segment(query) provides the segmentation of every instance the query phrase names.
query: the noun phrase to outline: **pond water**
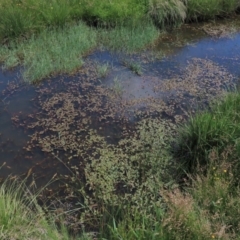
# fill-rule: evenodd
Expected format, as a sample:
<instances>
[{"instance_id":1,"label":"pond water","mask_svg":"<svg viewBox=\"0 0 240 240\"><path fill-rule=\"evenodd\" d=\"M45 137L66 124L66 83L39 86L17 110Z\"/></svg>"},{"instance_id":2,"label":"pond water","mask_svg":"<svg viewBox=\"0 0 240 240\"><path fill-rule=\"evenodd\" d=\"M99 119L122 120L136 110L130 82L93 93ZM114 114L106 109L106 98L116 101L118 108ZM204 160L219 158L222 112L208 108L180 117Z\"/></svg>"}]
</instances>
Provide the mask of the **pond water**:
<instances>
[{"instance_id":1,"label":"pond water","mask_svg":"<svg viewBox=\"0 0 240 240\"><path fill-rule=\"evenodd\" d=\"M133 134L137 122L142 119L155 118L164 118L176 123L182 122L192 113L223 93L227 89L234 89L240 78L240 34L237 30L239 22L221 22L217 24L193 25L188 25L162 36L152 54L151 50L129 56L103 51L96 51L86 58L83 68L73 76L60 76L46 80L36 86L22 84L21 79L21 69L0 72L0 163L1 166L0 177L5 178L10 175L31 175L38 187L46 183L56 174L68 176L73 165L80 176L84 176L84 165L89 156L99 156L95 151L104 140L108 144L117 144L121 138ZM102 77L101 66L107 67Z\"/></svg>"}]
</instances>

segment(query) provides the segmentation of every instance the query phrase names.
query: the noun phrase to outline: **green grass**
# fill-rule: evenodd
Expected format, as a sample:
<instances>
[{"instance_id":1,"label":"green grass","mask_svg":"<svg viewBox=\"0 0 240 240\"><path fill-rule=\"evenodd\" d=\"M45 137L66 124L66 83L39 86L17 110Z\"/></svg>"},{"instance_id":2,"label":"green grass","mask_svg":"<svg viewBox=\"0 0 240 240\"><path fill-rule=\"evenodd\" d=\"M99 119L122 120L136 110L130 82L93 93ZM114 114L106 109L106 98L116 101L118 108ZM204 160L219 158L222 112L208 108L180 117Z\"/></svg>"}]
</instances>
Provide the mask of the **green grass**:
<instances>
[{"instance_id":1,"label":"green grass","mask_svg":"<svg viewBox=\"0 0 240 240\"><path fill-rule=\"evenodd\" d=\"M97 74L99 78L105 78L108 74L110 70L110 64L108 63L102 64L102 65L98 63L96 63L96 68Z\"/></svg>"},{"instance_id":2,"label":"green grass","mask_svg":"<svg viewBox=\"0 0 240 240\"><path fill-rule=\"evenodd\" d=\"M72 239L69 234L66 228L63 226L60 228L55 225L53 216L50 215L46 216L41 207L37 204L37 200L38 194L32 194L30 189L25 186L25 181L20 182L16 180L11 180L7 179L5 182L1 183L0 190L0 223L1 227L0 232L0 238L4 240L13 239L24 240L28 239L45 240L68 240ZM80 240L88 239L83 237L85 236L77 238Z\"/></svg>"},{"instance_id":3,"label":"green grass","mask_svg":"<svg viewBox=\"0 0 240 240\"><path fill-rule=\"evenodd\" d=\"M119 24L123 24L131 22L136 22L141 19L145 17L145 0L124 0L120 1L116 0L109 1L105 0L81 0L84 10L83 18L88 22L102 26L114 26Z\"/></svg>"},{"instance_id":4,"label":"green grass","mask_svg":"<svg viewBox=\"0 0 240 240\"><path fill-rule=\"evenodd\" d=\"M1 60L4 64L4 68L11 68L19 65L23 66L23 78L27 81L32 82L40 80L54 74L65 73L69 73L80 67L83 63L82 57L97 47L104 48L114 51L123 51L129 53L133 53L153 44L159 35L159 30L155 27L165 28L171 25L175 26L180 24L187 20L207 19L228 14L233 12L240 6L239 1L235 0L222 1L214 0L191 0L187 1L181 0L125 0L121 1L95 0L52 0L48 1L24 0L2 0L0 6L0 39L3 44L0 48ZM98 27L94 29L84 24L80 19ZM133 71L139 74L139 66L133 66Z\"/></svg>"},{"instance_id":5,"label":"green grass","mask_svg":"<svg viewBox=\"0 0 240 240\"><path fill-rule=\"evenodd\" d=\"M115 77L113 80L113 84L112 89L117 96L120 96L123 92L123 87L120 79L117 78L119 77Z\"/></svg>"},{"instance_id":6,"label":"green grass","mask_svg":"<svg viewBox=\"0 0 240 240\"><path fill-rule=\"evenodd\" d=\"M200 20L212 19L216 17L217 16L224 16L228 15L238 9L240 5L239 1L235 0L221 0L223 1L215 0L188 0L187 5L187 19L191 20L195 20L202 19Z\"/></svg>"},{"instance_id":7,"label":"green grass","mask_svg":"<svg viewBox=\"0 0 240 240\"><path fill-rule=\"evenodd\" d=\"M137 26L133 28L127 27L117 27L112 30L98 29L94 29L81 22L76 25L67 25L62 28L47 29L43 31L37 36L33 35L27 40L19 42L13 40L7 45L0 46L0 59L4 64L3 68L12 68L18 65L23 66L23 77L25 81L31 82L35 82L51 75L55 75L61 73L67 73L72 72L82 66L83 62L83 56L85 55L98 46L105 46L107 49L115 51L123 51L130 53L138 50L151 43L158 37L159 33L151 22L141 26ZM102 67L99 71L104 71Z\"/></svg>"},{"instance_id":8,"label":"green grass","mask_svg":"<svg viewBox=\"0 0 240 240\"><path fill-rule=\"evenodd\" d=\"M240 95L237 91L227 95L213 104L210 111L201 112L194 117L180 129L178 143L181 150L180 160L189 168L182 169L178 164L173 172L183 171L185 180L181 185L177 184L179 179L161 177L163 173L155 175L154 170L160 171L161 167L156 165L163 156L156 148L152 148L150 154L141 155L141 151L134 155L138 143L132 138L131 140L135 147L129 147L131 149L125 156L129 156L147 171L143 183L146 189L141 192L141 200L137 197L138 191L130 197L127 204L123 199L118 203L112 188L116 184L108 184L116 179L118 159L119 150L115 150L112 154L104 150L101 153L100 161L96 162L92 165L87 178L95 188L101 190L94 195L100 197L102 203L103 217L99 219L102 227L100 229L101 239L166 239L179 240L184 239L188 240L223 239L239 239L239 209L240 203L239 168L240 102ZM139 130L145 134L140 135L146 142L156 139L144 124ZM130 177L136 174L135 170L136 165L131 166L128 162L128 177L131 181L131 186L139 182ZM103 170L107 175L103 182L96 176L102 176ZM165 173L171 173L168 163L164 168ZM161 141L161 151L168 149ZM149 194L152 191L159 194ZM111 159L111 164L107 161ZM121 160L123 165L120 169L125 166ZM135 204L130 203L134 200ZM150 192L145 195L146 191Z\"/></svg>"},{"instance_id":9,"label":"green grass","mask_svg":"<svg viewBox=\"0 0 240 240\"><path fill-rule=\"evenodd\" d=\"M182 151L180 160L186 164L184 170L181 166L176 166L175 171L183 171L185 179L184 183L178 184L174 182L174 177L171 184L161 179L162 184L144 185L149 186L158 191L161 197L161 203L156 201L151 202L142 209L140 206L134 212L131 206L119 204L117 213L113 211L107 212L108 216L102 226L105 226L101 232L104 239L155 239L178 240L184 239L189 240L222 239L240 239L239 229L240 215L239 209L240 205L239 164L240 150L239 145L240 127L240 94L237 92L227 94L223 99L212 105L211 110L199 113L194 117L179 130L180 137L178 143Z\"/></svg>"},{"instance_id":10,"label":"green grass","mask_svg":"<svg viewBox=\"0 0 240 240\"><path fill-rule=\"evenodd\" d=\"M140 24L132 24L125 26L121 25L117 26L114 28L109 30L107 29L100 29L99 32L99 41L104 49L104 47L110 50L117 51L121 51L129 53L131 53L142 49L148 45L150 45L157 39L159 35L159 31L156 28L151 21L147 20L148 21L143 22Z\"/></svg>"},{"instance_id":11,"label":"green grass","mask_svg":"<svg viewBox=\"0 0 240 240\"><path fill-rule=\"evenodd\" d=\"M234 12L239 6L239 0L188 0L124 0L120 1L116 0L54 0L44 0L40 1L34 0L1 0L0 9L0 39L4 41L9 38L28 37L33 34L39 33L49 26L62 27L67 23L75 21L83 20L91 24L102 26L115 26L129 24L129 22L141 24L141 22L147 18L151 18L157 26L163 28L169 25L178 25L186 20L186 16L190 20L213 18L217 16L222 16Z\"/></svg>"},{"instance_id":12,"label":"green grass","mask_svg":"<svg viewBox=\"0 0 240 240\"><path fill-rule=\"evenodd\" d=\"M141 74L142 76L142 69L141 65L137 62L135 62L131 60L132 61L124 60L122 62L124 66L130 69L131 71L140 76Z\"/></svg>"},{"instance_id":13,"label":"green grass","mask_svg":"<svg viewBox=\"0 0 240 240\"><path fill-rule=\"evenodd\" d=\"M161 195L163 204L159 206L156 202L152 202L149 206L153 211L151 215L147 214L147 205L145 209L139 208L132 210L131 206L127 205L118 205L115 210L104 212L101 224L100 239L113 239L134 240L149 239L156 240L160 239L167 240L180 240L184 239L189 240L222 239L239 239L239 223L240 191L239 187L232 187L233 176L230 169L225 172L225 162L222 160L222 165L217 168L209 168L204 176L199 168L199 175L189 175L191 181L187 182L187 186L183 189L176 188L172 189L159 187L159 191Z\"/></svg>"},{"instance_id":14,"label":"green grass","mask_svg":"<svg viewBox=\"0 0 240 240\"><path fill-rule=\"evenodd\" d=\"M194 239L239 239L240 194L239 179L240 166L239 162L240 150L239 138L240 134L240 94L236 92L228 95L222 100L211 107L211 111L202 112L193 117L179 131L177 158L183 165L185 182L179 186L178 179L170 174L183 170L178 167L173 168L169 137L173 134L168 125L155 121L143 121L131 138L120 141L117 147L113 147L104 142L95 152L99 157L98 161L91 155L84 169L87 186L75 189L76 194L83 193L79 199L84 198L84 202L79 200L82 207L81 221L85 225L98 231L100 239L164 239L169 240ZM33 82L54 74L71 72L82 66L84 56L97 47L111 50L132 53L152 44L159 34L156 26L164 28L170 25L177 25L186 20L208 19L233 13L239 6L239 1L233 0L224 1L212 0L145 0L104 1L96 0L54 0L47 1L25 0L2 0L0 7L0 40L6 44L1 46L0 53L5 68L23 65L23 76L26 81ZM37 205L36 198L23 183L19 185L7 181L0 186L0 239L72 239L65 228L57 228L51 216L46 217L41 208ZM122 91L119 81L115 78L113 89L118 95ZM107 65L98 68L99 76L104 77L107 72ZM141 70L138 65L130 64L130 68L138 74ZM80 19L99 27L94 29L83 23ZM98 136L95 141L101 142ZM89 239L86 236L78 239ZM92 194L88 195L90 189Z\"/></svg>"},{"instance_id":15,"label":"green grass","mask_svg":"<svg viewBox=\"0 0 240 240\"><path fill-rule=\"evenodd\" d=\"M82 17L83 11L82 7L80 7L80 1L76 0L67 1L65 0L49 0L51 1L44 0L40 1L32 0L18 0L20 1L12 0L2 0L0 7L0 21L1 25L0 30L0 39L11 38L15 38L20 36L24 37L30 35L34 33L38 33L45 29L48 26L52 26L59 27L64 26L66 22L69 22L74 19L79 19Z\"/></svg>"},{"instance_id":16,"label":"green grass","mask_svg":"<svg viewBox=\"0 0 240 240\"><path fill-rule=\"evenodd\" d=\"M179 145L178 153L181 160L185 165L187 169L194 170L198 165L207 167L210 163L210 159L209 157L212 151L216 149L218 156L229 147L233 147L233 153L235 152L235 155L239 156L239 147L240 121L239 113L240 109L240 94L236 92L227 95L224 99L216 103L211 107L211 111L200 113L190 119L188 123L182 128L180 132L180 136L178 140L178 147ZM236 156L232 155L232 160L230 157L228 161L234 161ZM237 167L238 165L234 166Z\"/></svg>"},{"instance_id":17,"label":"green grass","mask_svg":"<svg viewBox=\"0 0 240 240\"><path fill-rule=\"evenodd\" d=\"M23 76L24 80L31 82L50 76L51 74L64 73L69 73L80 67L83 63L83 55L95 48L97 43L96 41L97 33L88 27L84 23L80 22L76 25L72 26L66 26L62 29L44 30L40 35L36 36L33 35L29 40L19 43L14 41L10 43L10 49L6 46L2 46L0 50L1 54L1 60L5 62L4 68L10 68L20 64L24 67Z\"/></svg>"},{"instance_id":18,"label":"green grass","mask_svg":"<svg viewBox=\"0 0 240 240\"><path fill-rule=\"evenodd\" d=\"M185 21L187 8L185 2L188 2L184 0L149 0L148 10L148 14L160 28L165 28L170 25L176 26L179 25Z\"/></svg>"},{"instance_id":19,"label":"green grass","mask_svg":"<svg viewBox=\"0 0 240 240\"><path fill-rule=\"evenodd\" d=\"M132 20L136 21L144 16L144 8L143 1L135 0L126 0L120 1L114 0L110 1L106 0L70 0L72 1L64 0L49 0L51 1L44 0L40 1L34 0L2 0L0 6L0 21L1 25L0 30L0 39L11 38L22 36L27 36L33 33L38 33L45 29L47 26L63 27L66 23L78 20L83 19L90 23L94 24L96 22L102 25L115 25L120 22L121 23Z\"/></svg>"}]
</instances>

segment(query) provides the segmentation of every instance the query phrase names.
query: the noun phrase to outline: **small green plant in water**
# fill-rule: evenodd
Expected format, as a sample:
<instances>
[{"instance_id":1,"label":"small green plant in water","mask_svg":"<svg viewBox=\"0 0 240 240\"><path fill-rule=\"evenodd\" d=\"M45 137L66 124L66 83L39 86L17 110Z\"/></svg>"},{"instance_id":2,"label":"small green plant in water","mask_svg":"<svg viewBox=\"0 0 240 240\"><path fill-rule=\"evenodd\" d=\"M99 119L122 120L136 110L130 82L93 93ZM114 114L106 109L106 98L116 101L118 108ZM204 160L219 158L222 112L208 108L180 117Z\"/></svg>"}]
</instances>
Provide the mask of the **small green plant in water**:
<instances>
[{"instance_id":1,"label":"small green plant in water","mask_svg":"<svg viewBox=\"0 0 240 240\"><path fill-rule=\"evenodd\" d=\"M108 74L110 70L110 66L109 63L106 63L102 65L97 63L96 69L97 71L98 76L101 78L105 78Z\"/></svg>"},{"instance_id":2,"label":"small green plant in water","mask_svg":"<svg viewBox=\"0 0 240 240\"><path fill-rule=\"evenodd\" d=\"M137 62L131 61L133 60L127 61L129 60L123 60L123 65L130 69L131 71L140 76L141 74L142 76L142 69L141 65Z\"/></svg>"},{"instance_id":3,"label":"small green plant in water","mask_svg":"<svg viewBox=\"0 0 240 240\"><path fill-rule=\"evenodd\" d=\"M113 80L113 88L112 86L113 91L117 94L115 95L121 95L121 94L123 90L122 86L119 79L117 78L119 77L115 77Z\"/></svg>"}]
</instances>

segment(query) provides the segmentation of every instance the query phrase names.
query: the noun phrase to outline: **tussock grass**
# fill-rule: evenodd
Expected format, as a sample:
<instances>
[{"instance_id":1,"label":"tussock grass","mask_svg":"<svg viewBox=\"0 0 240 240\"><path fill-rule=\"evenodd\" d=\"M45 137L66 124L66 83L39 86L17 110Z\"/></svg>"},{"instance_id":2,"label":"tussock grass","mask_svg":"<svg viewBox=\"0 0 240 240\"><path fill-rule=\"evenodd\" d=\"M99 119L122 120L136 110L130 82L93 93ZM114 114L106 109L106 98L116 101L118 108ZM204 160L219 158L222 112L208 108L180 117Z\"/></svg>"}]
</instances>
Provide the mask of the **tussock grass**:
<instances>
[{"instance_id":1,"label":"tussock grass","mask_svg":"<svg viewBox=\"0 0 240 240\"><path fill-rule=\"evenodd\" d=\"M154 21L159 27L164 28L170 25L175 25L175 26L180 24L183 23L186 17L186 6L184 2L186 1L182 0L167 0L169 1L163 0L149 0L148 13L148 14Z\"/></svg>"},{"instance_id":2,"label":"tussock grass","mask_svg":"<svg viewBox=\"0 0 240 240\"><path fill-rule=\"evenodd\" d=\"M113 0L110 1L106 0L83 0L79 2L81 2L81 6L83 6L84 11L83 16L84 20L85 20L91 24L106 27L126 24L137 22L143 18L145 18L145 0L121 0L123 1Z\"/></svg>"},{"instance_id":3,"label":"tussock grass","mask_svg":"<svg viewBox=\"0 0 240 240\"><path fill-rule=\"evenodd\" d=\"M70 22L83 19L89 23L104 26L112 26L117 24L131 21L134 22L144 17L145 6L141 3L144 1L134 0L127 0L119 1L115 0L111 1L105 0L70 0L72 1L64 0L49 0L51 1L44 0L40 1L34 0L21 0L17 1L13 0L2 0L0 6L0 21L1 25L0 30L0 39L9 38L15 38L21 36L27 36L33 33L38 33L45 29L47 26L64 27L66 22Z\"/></svg>"},{"instance_id":4,"label":"tussock grass","mask_svg":"<svg viewBox=\"0 0 240 240\"><path fill-rule=\"evenodd\" d=\"M163 204L160 206L152 202L151 207L155 213L150 216L145 212L140 213L139 210L133 213L128 208L117 210L122 213L121 217L112 212L111 218L112 222L105 222L108 226L103 229L104 233L108 232L107 239L152 239L179 240L184 239L188 240L223 239L239 239L239 223L240 191L239 186L232 183L236 183L236 176L234 173L235 163L229 164L229 159L232 149L228 148L221 156L217 156L213 151L211 157L211 166L206 170L198 167L196 170L197 174L189 174L188 179L183 186L171 188L163 188L159 185L159 192L161 195Z\"/></svg>"},{"instance_id":5,"label":"tussock grass","mask_svg":"<svg viewBox=\"0 0 240 240\"><path fill-rule=\"evenodd\" d=\"M217 0L188 0L187 5L187 19L190 20L196 20L200 19L202 20L209 19L213 18L217 16L224 16L235 11L239 8L240 4L239 0L225 0L221 1Z\"/></svg>"},{"instance_id":6,"label":"tussock grass","mask_svg":"<svg viewBox=\"0 0 240 240\"><path fill-rule=\"evenodd\" d=\"M178 153L180 158L188 169L193 171L198 165L208 167L209 163L209 155L212 150L216 148L219 155L223 152L226 147L233 145L235 150L232 150L238 155L238 142L240 131L240 119L239 115L240 109L239 105L240 103L240 94L237 92L226 95L224 99L216 103L211 107L211 111L200 113L190 119L190 120L180 131L180 136L178 140L179 149ZM229 158L230 162L234 159Z\"/></svg>"},{"instance_id":7,"label":"tussock grass","mask_svg":"<svg viewBox=\"0 0 240 240\"><path fill-rule=\"evenodd\" d=\"M96 69L98 77L103 78L105 78L108 74L110 70L110 64L108 63L102 64L102 65L98 63L96 63Z\"/></svg>"}]
</instances>

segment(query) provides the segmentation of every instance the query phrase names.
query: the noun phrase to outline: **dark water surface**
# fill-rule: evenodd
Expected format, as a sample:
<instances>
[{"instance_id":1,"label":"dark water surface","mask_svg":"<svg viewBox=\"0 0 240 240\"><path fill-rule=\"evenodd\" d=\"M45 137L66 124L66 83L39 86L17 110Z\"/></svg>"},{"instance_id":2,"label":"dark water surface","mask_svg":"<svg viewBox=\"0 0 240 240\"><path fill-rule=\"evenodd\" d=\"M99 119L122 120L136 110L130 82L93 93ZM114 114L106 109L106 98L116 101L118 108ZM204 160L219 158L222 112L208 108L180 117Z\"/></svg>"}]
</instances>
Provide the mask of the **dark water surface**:
<instances>
[{"instance_id":1,"label":"dark water surface","mask_svg":"<svg viewBox=\"0 0 240 240\"><path fill-rule=\"evenodd\" d=\"M158 58L148 52L129 56L111 53L106 51L97 51L86 59L85 69L73 76L61 76L48 80L37 86L27 86L21 83L20 70L0 72L0 165L4 165L0 171L0 177L4 178L10 175L27 175L30 170L38 185L46 183L55 173L68 175L69 171L59 159L66 161L82 161L77 156L74 147L70 147L68 134L73 131L72 141L80 145L89 141L88 133L94 130L110 144L115 144L134 127L135 122L142 118L153 117L162 117L166 116L176 122L181 122L185 110L194 105L207 101L221 92L223 88L232 88L240 78L240 32L220 37L210 36L203 30L201 25L187 26L166 35L160 40L154 52L158 54ZM108 63L108 75L104 78L98 77L97 66ZM131 70L131 66L123 64L125 60L140 67L142 74L138 75ZM48 147L47 143L53 141L60 140ZM59 130L54 129L54 121Z\"/></svg>"}]
</instances>

